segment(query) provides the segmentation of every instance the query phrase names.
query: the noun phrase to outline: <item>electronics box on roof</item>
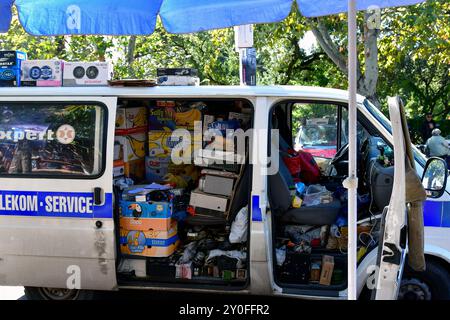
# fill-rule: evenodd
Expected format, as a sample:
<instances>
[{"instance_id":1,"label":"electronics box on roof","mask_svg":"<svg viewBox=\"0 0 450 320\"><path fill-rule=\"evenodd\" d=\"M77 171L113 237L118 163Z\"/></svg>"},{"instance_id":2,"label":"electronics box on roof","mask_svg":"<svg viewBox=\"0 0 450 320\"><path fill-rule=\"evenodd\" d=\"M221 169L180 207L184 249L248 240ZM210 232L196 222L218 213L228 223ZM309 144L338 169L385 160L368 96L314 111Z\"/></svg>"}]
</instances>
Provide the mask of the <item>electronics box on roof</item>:
<instances>
[{"instance_id":1,"label":"electronics box on roof","mask_svg":"<svg viewBox=\"0 0 450 320\"><path fill-rule=\"evenodd\" d=\"M108 86L108 81L112 79L113 75L113 68L111 62L68 62L65 64L65 68L63 80L63 86Z\"/></svg>"}]
</instances>

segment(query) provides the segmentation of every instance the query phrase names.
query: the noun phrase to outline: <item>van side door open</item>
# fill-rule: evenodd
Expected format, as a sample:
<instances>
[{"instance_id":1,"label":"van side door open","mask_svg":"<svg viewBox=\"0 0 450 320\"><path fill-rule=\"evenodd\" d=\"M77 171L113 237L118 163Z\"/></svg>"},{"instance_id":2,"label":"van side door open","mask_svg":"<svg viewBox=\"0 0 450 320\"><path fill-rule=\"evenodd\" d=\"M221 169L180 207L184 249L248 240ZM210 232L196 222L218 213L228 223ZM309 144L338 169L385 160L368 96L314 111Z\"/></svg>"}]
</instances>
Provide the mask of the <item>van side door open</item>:
<instances>
[{"instance_id":1,"label":"van side door open","mask_svg":"<svg viewBox=\"0 0 450 320\"><path fill-rule=\"evenodd\" d=\"M377 264L376 289L374 293L375 300L393 300L397 299L398 292L403 273L406 254L407 230L406 194L405 181L406 177L405 160L405 139L402 127L400 99L397 97L390 97L388 101L394 145L394 183L389 205L385 209L383 213L383 217Z\"/></svg>"},{"instance_id":2,"label":"van side door open","mask_svg":"<svg viewBox=\"0 0 450 320\"><path fill-rule=\"evenodd\" d=\"M116 287L115 257L116 253L114 233L112 181L114 128L117 98L95 97L12 97L2 96L0 103L0 285L19 285L35 287L110 290Z\"/></svg>"}]
</instances>

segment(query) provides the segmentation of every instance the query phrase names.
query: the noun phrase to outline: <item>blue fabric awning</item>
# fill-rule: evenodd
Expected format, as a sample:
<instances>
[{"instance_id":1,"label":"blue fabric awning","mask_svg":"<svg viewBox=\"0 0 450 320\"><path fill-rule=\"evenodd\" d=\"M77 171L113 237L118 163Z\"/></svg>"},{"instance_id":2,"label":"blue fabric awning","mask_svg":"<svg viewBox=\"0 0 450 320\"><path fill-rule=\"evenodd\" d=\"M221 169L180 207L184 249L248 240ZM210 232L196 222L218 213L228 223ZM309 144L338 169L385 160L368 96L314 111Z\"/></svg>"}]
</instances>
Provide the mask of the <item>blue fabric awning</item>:
<instances>
[{"instance_id":1,"label":"blue fabric awning","mask_svg":"<svg viewBox=\"0 0 450 320\"><path fill-rule=\"evenodd\" d=\"M293 0L126 0L0 0L0 32L6 32L9 28L11 17L11 6L15 3L21 24L28 33L35 35L60 35L83 34L118 35L148 35L154 32L157 16L159 15L166 30L171 33L189 33L207 30L230 27L238 25L277 22L282 20L289 15L293 4ZM297 0L300 12L307 17L314 17L347 12L347 0ZM381 8L408 5L423 2L423 0L357 0L357 10L364 10L371 6L377 6Z\"/></svg>"}]
</instances>

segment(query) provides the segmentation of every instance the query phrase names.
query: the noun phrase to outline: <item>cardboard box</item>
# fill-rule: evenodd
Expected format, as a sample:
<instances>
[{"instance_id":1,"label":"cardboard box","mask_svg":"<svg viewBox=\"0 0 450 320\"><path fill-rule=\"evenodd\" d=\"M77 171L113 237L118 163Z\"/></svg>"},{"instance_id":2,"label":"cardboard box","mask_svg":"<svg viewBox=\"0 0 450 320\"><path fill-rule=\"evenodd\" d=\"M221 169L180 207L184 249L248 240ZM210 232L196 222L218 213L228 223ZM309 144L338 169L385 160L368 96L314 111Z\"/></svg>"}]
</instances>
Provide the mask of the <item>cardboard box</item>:
<instances>
[{"instance_id":1,"label":"cardboard box","mask_svg":"<svg viewBox=\"0 0 450 320\"><path fill-rule=\"evenodd\" d=\"M188 139L190 139L190 143L185 146L182 145L183 140L183 136L178 136L169 131L149 131L148 136L148 156L152 158L156 158L165 159L174 161L177 160L173 157L178 157L180 158L185 157L190 163L193 158L194 151L201 149L201 142L195 140L200 138L194 135L194 132L190 132ZM178 152L172 154L175 147L177 147Z\"/></svg>"},{"instance_id":2,"label":"cardboard box","mask_svg":"<svg viewBox=\"0 0 450 320\"><path fill-rule=\"evenodd\" d=\"M150 257L167 257L173 254L179 244L179 239L177 233L177 225L175 221L169 230L165 231L131 231L124 229L120 229L120 246L122 254Z\"/></svg>"},{"instance_id":3,"label":"cardboard box","mask_svg":"<svg viewBox=\"0 0 450 320\"><path fill-rule=\"evenodd\" d=\"M194 207L194 208L198 207L223 212L227 211L228 198L219 196L211 195L202 192L198 190L196 190L191 193L190 206Z\"/></svg>"},{"instance_id":4,"label":"cardboard box","mask_svg":"<svg viewBox=\"0 0 450 320\"><path fill-rule=\"evenodd\" d=\"M117 178L122 177L125 175L125 165L123 161L121 160L115 160L113 164L113 178Z\"/></svg>"},{"instance_id":5,"label":"cardboard box","mask_svg":"<svg viewBox=\"0 0 450 320\"><path fill-rule=\"evenodd\" d=\"M145 131L137 133L122 135L115 135L114 142L115 146L115 150L122 150L123 154L123 161L126 163L131 161L140 159L144 159L146 154L147 136L146 132ZM121 145L116 147L116 144ZM115 158L119 155L115 155L114 159ZM119 158L120 160L120 153Z\"/></svg>"},{"instance_id":6,"label":"cardboard box","mask_svg":"<svg viewBox=\"0 0 450 320\"><path fill-rule=\"evenodd\" d=\"M176 129L175 115L175 104L168 101L157 101L157 106L150 107L148 110L148 120L149 130L157 130L161 131L165 130L168 131L172 131Z\"/></svg>"},{"instance_id":7,"label":"cardboard box","mask_svg":"<svg viewBox=\"0 0 450 320\"><path fill-rule=\"evenodd\" d=\"M120 201L119 208L121 217L138 218L153 218L164 219L171 218L173 211L173 203L169 202L142 202L124 201Z\"/></svg>"},{"instance_id":8,"label":"cardboard box","mask_svg":"<svg viewBox=\"0 0 450 320\"><path fill-rule=\"evenodd\" d=\"M197 69L189 68L157 68L157 75L158 77L163 76L174 76L172 75L179 76L194 76L194 77L198 76L198 71Z\"/></svg>"},{"instance_id":9,"label":"cardboard box","mask_svg":"<svg viewBox=\"0 0 450 320\"><path fill-rule=\"evenodd\" d=\"M200 80L198 77L186 76L168 75L166 76L161 76L157 77L157 81L158 85L163 86L199 86L200 84Z\"/></svg>"},{"instance_id":10,"label":"cardboard box","mask_svg":"<svg viewBox=\"0 0 450 320\"><path fill-rule=\"evenodd\" d=\"M27 59L27 54L23 52L19 51L13 51L9 50L7 51L0 51L0 87L11 87L20 86L21 82L21 65L23 61Z\"/></svg>"},{"instance_id":11,"label":"cardboard box","mask_svg":"<svg viewBox=\"0 0 450 320\"><path fill-rule=\"evenodd\" d=\"M64 61L58 60L24 60L21 65L21 86L54 87L58 87L62 86L63 73L64 67Z\"/></svg>"},{"instance_id":12,"label":"cardboard box","mask_svg":"<svg viewBox=\"0 0 450 320\"><path fill-rule=\"evenodd\" d=\"M144 231L155 230L159 231L164 230L169 230L173 221L171 218L138 218L124 217L120 217L120 227L127 230L134 231Z\"/></svg>"},{"instance_id":13,"label":"cardboard box","mask_svg":"<svg viewBox=\"0 0 450 320\"><path fill-rule=\"evenodd\" d=\"M195 122L202 122L202 116L201 111L195 108L183 107L178 107L171 101L158 101L157 105L149 108L149 130L163 130L172 131L176 129L186 129L190 131L194 130Z\"/></svg>"},{"instance_id":14,"label":"cardboard box","mask_svg":"<svg viewBox=\"0 0 450 320\"><path fill-rule=\"evenodd\" d=\"M119 107L117 110L115 127L116 129L116 134L123 134L138 133L147 130L147 112L146 107L133 107L129 108Z\"/></svg>"},{"instance_id":15,"label":"cardboard box","mask_svg":"<svg viewBox=\"0 0 450 320\"><path fill-rule=\"evenodd\" d=\"M322 267L320 277L319 284L324 285L330 285L331 283L331 279L333 274L334 266L334 257L332 256L327 255L323 255L322 260Z\"/></svg>"},{"instance_id":16,"label":"cardboard box","mask_svg":"<svg viewBox=\"0 0 450 320\"><path fill-rule=\"evenodd\" d=\"M170 161L169 158L153 157L148 157L148 155L145 159L145 165L146 179L150 182L155 182L162 181L165 175L169 174L169 165Z\"/></svg>"},{"instance_id":17,"label":"cardboard box","mask_svg":"<svg viewBox=\"0 0 450 320\"><path fill-rule=\"evenodd\" d=\"M136 183L145 179L145 159L135 159L137 160L127 161L129 162L124 162L124 175L129 178L133 179Z\"/></svg>"},{"instance_id":18,"label":"cardboard box","mask_svg":"<svg viewBox=\"0 0 450 320\"><path fill-rule=\"evenodd\" d=\"M66 62L65 67L63 79L63 86L108 86L108 81L112 79L113 75L113 70L111 62Z\"/></svg>"}]
</instances>

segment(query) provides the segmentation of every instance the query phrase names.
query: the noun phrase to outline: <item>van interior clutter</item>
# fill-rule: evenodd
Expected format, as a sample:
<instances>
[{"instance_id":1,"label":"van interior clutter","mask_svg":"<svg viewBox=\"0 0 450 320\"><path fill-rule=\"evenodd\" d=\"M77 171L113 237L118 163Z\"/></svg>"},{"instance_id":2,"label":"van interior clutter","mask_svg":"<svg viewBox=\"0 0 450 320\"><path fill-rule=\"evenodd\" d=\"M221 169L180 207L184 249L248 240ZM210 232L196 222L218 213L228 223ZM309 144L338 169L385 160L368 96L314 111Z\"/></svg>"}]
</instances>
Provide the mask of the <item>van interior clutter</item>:
<instances>
[{"instance_id":1,"label":"van interior clutter","mask_svg":"<svg viewBox=\"0 0 450 320\"><path fill-rule=\"evenodd\" d=\"M244 288L249 280L250 207L252 168L249 159L249 144L238 150L233 136L228 133L238 129L246 130L252 128L253 106L246 100L219 99L215 100L121 99L118 107L114 151L114 186L118 257L117 264L119 284L147 284L168 283L229 288ZM317 105L294 101L277 104L272 110L270 124L279 134L279 171L267 177L272 235L274 282L283 289L293 289L299 292L336 295L347 287L347 190L341 186L347 176L348 158L346 114L346 106L329 104ZM380 236L379 216L389 200L393 178L393 150L369 127L358 124L358 262L372 249L377 246ZM206 152L212 143L218 143L231 161L214 161L219 152ZM321 116L316 118L297 116L309 110L322 110ZM177 156L191 160L188 164L175 164ZM184 135L177 137L172 134L178 129L183 129ZM271 142L271 148L278 147Z\"/></svg>"}]
</instances>

